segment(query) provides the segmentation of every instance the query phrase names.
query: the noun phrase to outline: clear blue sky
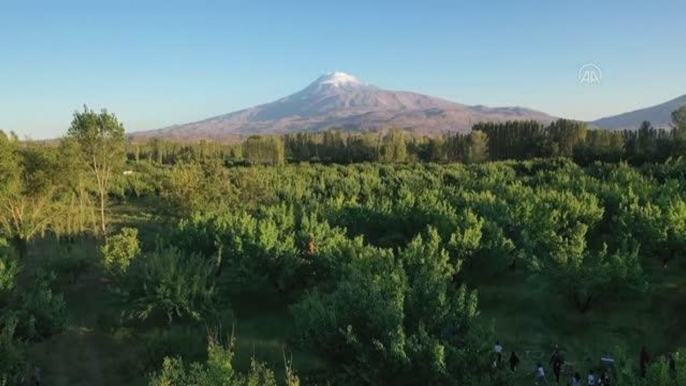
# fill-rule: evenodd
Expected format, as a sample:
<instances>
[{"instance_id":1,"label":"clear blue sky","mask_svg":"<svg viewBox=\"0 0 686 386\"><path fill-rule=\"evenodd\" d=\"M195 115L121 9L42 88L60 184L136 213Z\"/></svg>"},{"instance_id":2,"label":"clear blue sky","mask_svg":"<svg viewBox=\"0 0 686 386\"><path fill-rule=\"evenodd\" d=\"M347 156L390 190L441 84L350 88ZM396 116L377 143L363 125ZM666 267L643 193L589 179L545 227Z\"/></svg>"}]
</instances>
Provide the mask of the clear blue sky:
<instances>
[{"instance_id":1,"label":"clear blue sky","mask_svg":"<svg viewBox=\"0 0 686 386\"><path fill-rule=\"evenodd\" d=\"M415 91L468 104L527 106L558 116L588 120L662 102L686 93L686 0L518 0L484 1L468 0L356 0L340 1L318 0L226 0L218 1L137 0L85 1L65 0L0 0L0 128L35 138L55 137L65 132L74 110L85 104L97 109L105 107L117 114L130 132L197 120L270 101L303 88L321 74L335 70L345 71L383 88ZM603 69L602 85L582 86L577 78L579 66L591 62Z\"/></svg>"}]
</instances>

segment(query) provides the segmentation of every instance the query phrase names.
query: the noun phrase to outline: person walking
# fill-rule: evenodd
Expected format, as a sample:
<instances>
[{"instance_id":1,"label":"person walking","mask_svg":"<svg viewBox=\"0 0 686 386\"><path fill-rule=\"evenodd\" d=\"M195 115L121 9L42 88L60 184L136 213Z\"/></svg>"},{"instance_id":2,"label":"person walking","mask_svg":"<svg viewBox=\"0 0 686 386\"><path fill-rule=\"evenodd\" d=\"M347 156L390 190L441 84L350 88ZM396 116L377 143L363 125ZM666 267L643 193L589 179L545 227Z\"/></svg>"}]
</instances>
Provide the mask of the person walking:
<instances>
[{"instance_id":1,"label":"person walking","mask_svg":"<svg viewBox=\"0 0 686 386\"><path fill-rule=\"evenodd\" d=\"M549 384L545 375L545 371L541 363L537 363L536 376L536 380L538 385L549 385Z\"/></svg>"},{"instance_id":2,"label":"person walking","mask_svg":"<svg viewBox=\"0 0 686 386\"><path fill-rule=\"evenodd\" d=\"M552 367L555 378L555 381L559 386L562 367L564 363L564 359L562 354L558 346L556 344L554 352L550 360L550 363Z\"/></svg>"},{"instance_id":3,"label":"person walking","mask_svg":"<svg viewBox=\"0 0 686 386\"><path fill-rule=\"evenodd\" d=\"M651 359L646 347L644 346L643 345L640 354L639 362L640 366L640 374L642 378L645 378L647 371L647 367L650 360Z\"/></svg>"},{"instance_id":4,"label":"person walking","mask_svg":"<svg viewBox=\"0 0 686 386\"><path fill-rule=\"evenodd\" d=\"M512 351L510 356L509 361L511 372L516 372L517 367L520 362L520 360L516 354L515 351Z\"/></svg>"},{"instance_id":5,"label":"person walking","mask_svg":"<svg viewBox=\"0 0 686 386\"><path fill-rule=\"evenodd\" d=\"M596 380L595 375L593 370L591 370L588 375L587 380L587 385L590 386L596 386Z\"/></svg>"},{"instance_id":6,"label":"person walking","mask_svg":"<svg viewBox=\"0 0 686 386\"><path fill-rule=\"evenodd\" d=\"M581 382L582 382L580 374L577 372L576 371L574 375L572 378L572 386L582 386Z\"/></svg>"},{"instance_id":7,"label":"person walking","mask_svg":"<svg viewBox=\"0 0 686 386\"><path fill-rule=\"evenodd\" d=\"M41 380L41 372L40 368L34 366L33 381L34 386L40 386L42 385Z\"/></svg>"},{"instance_id":8,"label":"person walking","mask_svg":"<svg viewBox=\"0 0 686 386\"><path fill-rule=\"evenodd\" d=\"M601 378L601 382L600 384L604 386L611 386L611 380L610 375L607 371L605 372L604 372Z\"/></svg>"},{"instance_id":9,"label":"person walking","mask_svg":"<svg viewBox=\"0 0 686 386\"><path fill-rule=\"evenodd\" d=\"M500 365L502 360L502 356L504 349L502 345L498 342L497 341L494 347L494 351L496 356L496 362L499 367Z\"/></svg>"}]
</instances>

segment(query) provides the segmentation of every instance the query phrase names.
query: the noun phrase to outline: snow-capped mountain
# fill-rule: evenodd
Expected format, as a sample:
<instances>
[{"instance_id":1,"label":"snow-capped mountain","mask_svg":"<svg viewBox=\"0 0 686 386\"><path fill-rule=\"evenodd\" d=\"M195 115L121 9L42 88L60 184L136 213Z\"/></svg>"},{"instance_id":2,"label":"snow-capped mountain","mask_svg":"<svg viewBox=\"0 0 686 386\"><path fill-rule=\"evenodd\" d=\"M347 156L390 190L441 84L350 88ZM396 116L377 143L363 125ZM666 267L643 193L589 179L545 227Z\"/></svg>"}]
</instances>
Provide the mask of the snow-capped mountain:
<instances>
[{"instance_id":1,"label":"snow-capped mountain","mask_svg":"<svg viewBox=\"0 0 686 386\"><path fill-rule=\"evenodd\" d=\"M400 127L421 134L434 134L442 132L468 132L475 123L487 121L522 120L536 120L548 122L553 118L541 112L519 107L509 107L491 108L483 106L469 106L441 99L410 92L384 90L365 83L351 75L340 72L334 72L320 77L303 90L274 102L192 123L174 126L152 131L134 133L133 137L167 137L189 139L219 139L256 134L297 132L302 131L319 131L334 127L346 130L363 131L376 131L394 127Z\"/></svg>"}]
</instances>

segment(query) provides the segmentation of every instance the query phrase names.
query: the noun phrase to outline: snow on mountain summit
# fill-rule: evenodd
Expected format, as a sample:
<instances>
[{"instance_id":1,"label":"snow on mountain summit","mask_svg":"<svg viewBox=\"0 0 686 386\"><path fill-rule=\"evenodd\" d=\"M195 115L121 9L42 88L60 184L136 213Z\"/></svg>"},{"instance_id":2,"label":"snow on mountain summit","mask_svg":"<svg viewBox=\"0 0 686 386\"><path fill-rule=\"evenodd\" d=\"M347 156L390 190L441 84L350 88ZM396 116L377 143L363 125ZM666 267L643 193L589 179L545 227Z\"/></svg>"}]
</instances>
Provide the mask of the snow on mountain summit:
<instances>
[{"instance_id":1,"label":"snow on mountain summit","mask_svg":"<svg viewBox=\"0 0 686 386\"><path fill-rule=\"evenodd\" d=\"M321 84L331 85L337 87L348 85L362 85L362 83L359 79L354 76L347 74L343 72L334 72L323 76L319 79L318 83Z\"/></svg>"}]
</instances>

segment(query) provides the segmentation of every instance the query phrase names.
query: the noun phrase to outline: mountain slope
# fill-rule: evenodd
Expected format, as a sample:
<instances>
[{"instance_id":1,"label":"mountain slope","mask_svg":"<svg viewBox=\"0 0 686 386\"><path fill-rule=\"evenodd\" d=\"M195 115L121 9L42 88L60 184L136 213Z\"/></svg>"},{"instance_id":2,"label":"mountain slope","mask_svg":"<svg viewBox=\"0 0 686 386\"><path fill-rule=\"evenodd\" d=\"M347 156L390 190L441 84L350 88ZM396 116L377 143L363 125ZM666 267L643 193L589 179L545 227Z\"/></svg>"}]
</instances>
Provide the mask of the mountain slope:
<instances>
[{"instance_id":1,"label":"mountain slope","mask_svg":"<svg viewBox=\"0 0 686 386\"><path fill-rule=\"evenodd\" d=\"M686 94L667 102L654 106L614 116L603 118L589 123L592 125L600 128L613 130L634 129L638 129L643 121L649 121L656 127L669 127L671 120L671 113L682 106L686 105Z\"/></svg>"},{"instance_id":2,"label":"mountain slope","mask_svg":"<svg viewBox=\"0 0 686 386\"><path fill-rule=\"evenodd\" d=\"M364 83L349 74L337 72L322 76L303 90L274 102L188 124L173 126L153 131L133 133L133 137L166 137L184 139L195 139L202 138L219 139L256 134L283 133L302 131L320 131L333 127L358 131L376 131L394 127L406 128L420 134L432 134L450 131L467 132L476 123L486 121L520 120L529 119L549 122L553 118L538 111L517 107L490 108L483 106L469 106L410 92L384 90Z\"/></svg>"}]
</instances>

